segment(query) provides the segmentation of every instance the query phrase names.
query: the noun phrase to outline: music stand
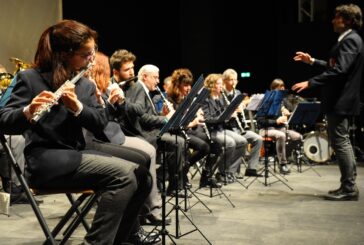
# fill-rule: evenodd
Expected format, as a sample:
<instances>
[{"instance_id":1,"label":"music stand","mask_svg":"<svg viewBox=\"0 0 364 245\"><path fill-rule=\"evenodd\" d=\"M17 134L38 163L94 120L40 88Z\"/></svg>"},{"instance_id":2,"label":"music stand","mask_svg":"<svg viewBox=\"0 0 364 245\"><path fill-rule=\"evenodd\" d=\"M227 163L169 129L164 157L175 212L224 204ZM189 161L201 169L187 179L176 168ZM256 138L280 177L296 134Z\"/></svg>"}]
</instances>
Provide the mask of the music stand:
<instances>
[{"instance_id":1,"label":"music stand","mask_svg":"<svg viewBox=\"0 0 364 245\"><path fill-rule=\"evenodd\" d=\"M215 125L224 124L229 121L232 115L235 111L236 109L241 103L244 97L241 93L235 97L225 109L217 118L209 119L205 120L206 126L207 124L209 128ZM217 188L218 194L216 195L223 195L229 202L232 206L232 207L236 207L235 206L232 202L227 196L221 189L222 188ZM226 170L226 133L224 130L224 167ZM214 166L216 167L212 170L209 172L214 173L218 166ZM210 197L212 197L212 189L210 185ZM199 188L195 190L197 191ZM226 173L225 176L226 178Z\"/></svg>"},{"instance_id":2,"label":"music stand","mask_svg":"<svg viewBox=\"0 0 364 245\"><path fill-rule=\"evenodd\" d=\"M256 132L256 130L253 118L253 111L257 111L264 97L264 94L253 94L251 98L249 103L245 109L246 110L248 111L248 114L250 122L250 127L253 132Z\"/></svg>"},{"instance_id":3,"label":"music stand","mask_svg":"<svg viewBox=\"0 0 364 245\"><path fill-rule=\"evenodd\" d=\"M321 106L320 102L302 102L297 105L288 121L288 125L296 126L307 125L314 125L320 113L320 106ZM305 161L307 163L303 157L302 150L302 139L299 145L298 145L294 151L297 164L297 168L300 173L304 172L310 169L314 171L320 178L321 176L316 170L312 168L312 163L309 168L303 171L302 170L302 161Z\"/></svg>"},{"instance_id":4,"label":"music stand","mask_svg":"<svg viewBox=\"0 0 364 245\"><path fill-rule=\"evenodd\" d=\"M185 132L188 127L188 125L195 117L197 112L202 106L202 102L206 99L209 94L209 90L205 88L204 87L201 91L193 101L190 107L187 112L181 120L179 124L180 131L181 131L184 136L185 140L185 152L184 156L186 160L187 158L187 150L189 142L189 138L186 132ZM184 187L185 191L185 207L184 211L188 211L187 204L187 190L195 197L198 201L190 207L194 207L197 203L201 203L211 214L212 210L193 192L188 188L187 189L186 184Z\"/></svg>"},{"instance_id":5,"label":"music stand","mask_svg":"<svg viewBox=\"0 0 364 245\"><path fill-rule=\"evenodd\" d=\"M206 237L183 211L179 205L178 198L178 175L177 171L174 176L176 180L175 200L175 204L171 210L166 214L166 193L165 180L166 182L165 173L165 146L161 143L163 134L168 133L175 134L176 138L176 145L179 132L183 134L180 123L183 117L188 115L188 110L198 93L202 88L204 79L201 74L199 78L191 89L190 93L186 96L170 119L168 121L163 127L157 137L158 144L162 146L163 151L162 176L162 228L161 232L162 238L162 244L165 245L165 234L171 239L174 244L176 244L173 240L172 235L166 230L165 218L175 210L176 212L176 234L174 237L178 239L179 238L192 232L197 231L201 234L208 243L211 244L209 240ZM190 222L195 228L195 230L190 231L182 235L179 234L179 220L178 211L181 211L184 215ZM176 172L178 164L176 161L176 168ZM188 124L187 119L183 120ZM157 228L155 227L152 231L153 231Z\"/></svg>"},{"instance_id":6,"label":"music stand","mask_svg":"<svg viewBox=\"0 0 364 245\"><path fill-rule=\"evenodd\" d=\"M286 90L273 90L271 91L266 91L262 100L258 108L256 115L264 119L265 123L265 134L264 138L268 138L268 127L267 122L269 118L278 116L281 110L281 104L284 97L287 92ZM261 171L264 172L264 177L265 179L263 184L266 186L271 185L276 182L280 182L287 186L290 190L294 190L288 184L277 175L269 169L268 151L269 151L268 147L267 140L264 140L264 169ZM269 172L271 176L276 177L276 181L272 182L268 184ZM249 184L247 187L249 187L254 181L258 179L256 176Z\"/></svg>"}]
</instances>

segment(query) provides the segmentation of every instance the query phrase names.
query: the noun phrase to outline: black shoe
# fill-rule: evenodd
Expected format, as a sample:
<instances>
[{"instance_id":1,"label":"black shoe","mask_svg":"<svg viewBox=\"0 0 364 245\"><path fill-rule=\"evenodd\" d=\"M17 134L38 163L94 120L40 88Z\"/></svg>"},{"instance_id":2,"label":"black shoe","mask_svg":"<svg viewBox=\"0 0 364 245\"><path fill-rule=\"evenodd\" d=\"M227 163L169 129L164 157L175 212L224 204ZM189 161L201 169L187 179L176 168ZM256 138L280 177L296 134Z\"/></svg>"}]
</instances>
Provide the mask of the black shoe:
<instances>
[{"instance_id":1,"label":"black shoe","mask_svg":"<svg viewBox=\"0 0 364 245\"><path fill-rule=\"evenodd\" d=\"M207 180L202 182L201 180L200 183L199 187L202 188L206 187L217 188L221 188L222 186L222 184L218 182L217 181L217 180L212 178L208 178Z\"/></svg>"},{"instance_id":2,"label":"black shoe","mask_svg":"<svg viewBox=\"0 0 364 245\"><path fill-rule=\"evenodd\" d=\"M220 173L216 173L215 177L216 177L217 182L218 182L226 184L230 184L235 182L235 181L232 174L230 173L222 174Z\"/></svg>"},{"instance_id":3,"label":"black shoe","mask_svg":"<svg viewBox=\"0 0 364 245\"><path fill-rule=\"evenodd\" d=\"M257 170L253 169L246 169L245 174L245 176L252 177L263 177L263 175L258 173Z\"/></svg>"},{"instance_id":4,"label":"black shoe","mask_svg":"<svg viewBox=\"0 0 364 245\"><path fill-rule=\"evenodd\" d=\"M286 164L281 164L279 168L280 174L286 175L290 173L291 172L288 168Z\"/></svg>"},{"instance_id":5,"label":"black shoe","mask_svg":"<svg viewBox=\"0 0 364 245\"><path fill-rule=\"evenodd\" d=\"M357 191L350 192L346 192L341 190L333 194L330 194L326 196L325 197L326 200L337 201L358 201L359 197L359 192Z\"/></svg>"},{"instance_id":6,"label":"black shoe","mask_svg":"<svg viewBox=\"0 0 364 245\"><path fill-rule=\"evenodd\" d=\"M19 204L28 204L30 203L24 191L20 193L12 193L10 197L10 201L12 205ZM34 197L36 204L38 205L44 202L41 200L37 198Z\"/></svg>"},{"instance_id":7,"label":"black shoe","mask_svg":"<svg viewBox=\"0 0 364 245\"><path fill-rule=\"evenodd\" d=\"M185 181L185 186L187 189L191 189L192 188L192 184L191 183L187 181L186 183Z\"/></svg>"},{"instance_id":8,"label":"black shoe","mask_svg":"<svg viewBox=\"0 0 364 245\"><path fill-rule=\"evenodd\" d=\"M147 232L141 227L139 227L138 231L135 233L130 235L130 236L127 242L131 243L135 245L141 245L156 244L160 243L161 239L158 233L152 232L151 233Z\"/></svg>"},{"instance_id":9,"label":"black shoe","mask_svg":"<svg viewBox=\"0 0 364 245\"><path fill-rule=\"evenodd\" d=\"M236 173L235 175L235 179L244 179L244 175L240 174L241 173Z\"/></svg>"},{"instance_id":10,"label":"black shoe","mask_svg":"<svg viewBox=\"0 0 364 245\"><path fill-rule=\"evenodd\" d=\"M162 215L147 214L142 218L145 218L140 220L144 222L140 222L142 226L143 225L162 225ZM171 223L171 219L170 217L166 217L165 220L165 225L170 225Z\"/></svg>"},{"instance_id":11,"label":"black shoe","mask_svg":"<svg viewBox=\"0 0 364 245\"><path fill-rule=\"evenodd\" d=\"M185 191L178 191L176 195L176 190L172 190L172 191L167 190L167 196L174 197L175 197L177 194L179 198L185 198L186 196L184 192ZM187 198L191 198L191 195L187 195Z\"/></svg>"},{"instance_id":12,"label":"black shoe","mask_svg":"<svg viewBox=\"0 0 364 245\"><path fill-rule=\"evenodd\" d=\"M335 195L340 192L342 191L342 187L339 188L334 190L329 190L328 193L330 195Z\"/></svg>"}]
</instances>

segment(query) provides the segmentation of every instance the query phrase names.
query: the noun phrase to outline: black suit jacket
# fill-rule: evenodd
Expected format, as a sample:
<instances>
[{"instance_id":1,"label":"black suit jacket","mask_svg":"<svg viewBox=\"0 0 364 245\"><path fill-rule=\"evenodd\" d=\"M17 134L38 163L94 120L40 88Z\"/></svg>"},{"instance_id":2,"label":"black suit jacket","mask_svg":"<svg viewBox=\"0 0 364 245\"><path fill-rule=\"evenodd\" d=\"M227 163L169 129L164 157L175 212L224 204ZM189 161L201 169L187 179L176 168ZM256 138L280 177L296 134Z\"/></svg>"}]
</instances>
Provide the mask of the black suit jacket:
<instances>
[{"instance_id":1,"label":"black suit jacket","mask_svg":"<svg viewBox=\"0 0 364 245\"><path fill-rule=\"evenodd\" d=\"M158 115L155 107L149 99L140 81L137 81L126 93L126 95L128 102L136 104L136 106L138 109L138 114L136 111L128 108L129 103L126 104L127 117L135 135L138 135L144 138L150 143L156 146L157 135L159 134L161 128L162 128L168 119L164 116ZM143 113L139 113L140 109Z\"/></svg>"},{"instance_id":2,"label":"black suit jacket","mask_svg":"<svg viewBox=\"0 0 364 245\"><path fill-rule=\"evenodd\" d=\"M330 58L328 62L320 60L315 60L314 66L321 67L326 67L325 71L319 75L309 79L309 86L312 87L322 86L322 106L323 112L329 113L333 113L341 115L358 115L360 111L360 85L363 79L364 53L363 43L361 38L356 31L353 30L334 46L330 54Z\"/></svg>"},{"instance_id":3,"label":"black suit jacket","mask_svg":"<svg viewBox=\"0 0 364 245\"><path fill-rule=\"evenodd\" d=\"M76 117L70 112L65 107L60 100L58 105L53 106L49 113L45 114L37 123L33 124L27 121L23 113L23 108L29 104L34 97L44 90L54 91L51 86L52 74L48 73L41 73L34 69L29 69L18 74L18 81L6 106L0 110L0 126L3 132L7 134L23 134L26 140L24 153L27 163L27 167L31 174L31 179L34 185L38 185L52 179L72 172L77 168L81 160L81 151L85 146L85 141L82 134L82 127L94 133L99 133L105 126L107 122L107 118L104 110L97 102L95 94L95 86L85 78L81 78L76 85L75 90L78 98L83 105L83 109L80 115Z\"/></svg>"},{"instance_id":4,"label":"black suit jacket","mask_svg":"<svg viewBox=\"0 0 364 245\"><path fill-rule=\"evenodd\" d=\"M226 106L225 102L221 96L217 101L213 99L209 96L203 103L202 108L206 122L211 130L221 130L225 127L224 126L223 124L217 124L219 125L214 124L210 124L209 121L213 121L218 119L218 117L222 114L225 109Z\"/></svg>"}]
</instances>

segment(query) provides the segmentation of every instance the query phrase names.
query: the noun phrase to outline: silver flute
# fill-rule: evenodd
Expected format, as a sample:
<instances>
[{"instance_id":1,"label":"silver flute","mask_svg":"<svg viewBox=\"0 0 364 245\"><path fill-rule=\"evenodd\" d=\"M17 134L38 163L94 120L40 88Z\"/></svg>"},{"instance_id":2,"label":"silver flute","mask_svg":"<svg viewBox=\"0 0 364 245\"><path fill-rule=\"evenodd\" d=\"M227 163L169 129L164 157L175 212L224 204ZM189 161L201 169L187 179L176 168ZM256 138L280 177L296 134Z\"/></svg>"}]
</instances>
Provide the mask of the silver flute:
<instances>
[{"instance_id":1,"label":"silver flute","mask_svg":"<svg viewBox=\"0 0 364 245\"><path fill-rule=\"evenodd\" d=\"M91 61L87 66L87 67L83 69L75 76L70 80L68 80L64 83L54 92L55 98L52 102L41 104L43 105L39 106L32 116L31 121L32 123L36 123L43 116L47 113L50 112L51 108L56 104L61 97L63 93L66 83L71 82L69 83L76 84L84 74L87 71L92 67L93 63Z\"/></svg>"},{"instance_id":2,"label":"silver flute","mask_svg":"<svg viewBox=\"0 0 364 245\"><path fill-rule=\"evenodd\" d=\"M237 116L235 117L234 118L237 124L239 129L241 132L241 134L245 134L246 133L243 127L241 122ZM225 92L223 91L221 91L221 93L226 104L229 105L230 105L230 101L229 101Z\"/></svg>"},{"instance_id":3,"label":"silver flute","mask_svg":"<svg viewBox=\"0 0 364 245\"><path fill-rule=\"evenodd\" d=\"M119 83L118 84L120 88L122 88L128 83L132 81L136 81L138 78L138 76L134 76L126 80L122 81Z\"/></svg>"}]
</instances>

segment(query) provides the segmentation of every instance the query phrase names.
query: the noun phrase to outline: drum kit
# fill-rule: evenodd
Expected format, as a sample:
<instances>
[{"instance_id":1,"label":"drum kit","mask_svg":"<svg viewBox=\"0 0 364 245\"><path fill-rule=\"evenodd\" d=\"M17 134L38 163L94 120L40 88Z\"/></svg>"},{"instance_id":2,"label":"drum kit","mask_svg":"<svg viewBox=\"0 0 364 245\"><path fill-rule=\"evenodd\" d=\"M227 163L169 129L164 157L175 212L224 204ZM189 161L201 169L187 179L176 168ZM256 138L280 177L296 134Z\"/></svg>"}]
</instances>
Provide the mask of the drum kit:
<instances>
[{"instance_id":1,"label":"drum kit","mask_svg":"<svg viewBox=\"0 0 364 245\"><path fill-rule=\"evenodd\" d=\"M333 153L333 149L331 148L327 133L327 124L325 120L321 122L316 123L314 128L309 128L313 130L307 133L300 132L304 135L303 136L302 152L307 159L313 162L318 163L325 163L331 160L331 157ZM295 108L299 103L306 100L296 95L290 95L292 96L287 96L289 104L291 108ZM300 129L308 129L305 125Z\"/></svg>"},{"instance_id":2,"label":"drum kit","mask_svg":"<svg viewBox=\"0 0 364 245\"><path fill-rule=\"evenodd\" d=\"M310 160L317 163L324 163L330 160L333 153L333 150L330 145L327 133L327 125L325 121L324 122L316 123L315 131L314 131L304 134L303 141L303 150L306 157Z\"/></svg>"}]
</instances>

